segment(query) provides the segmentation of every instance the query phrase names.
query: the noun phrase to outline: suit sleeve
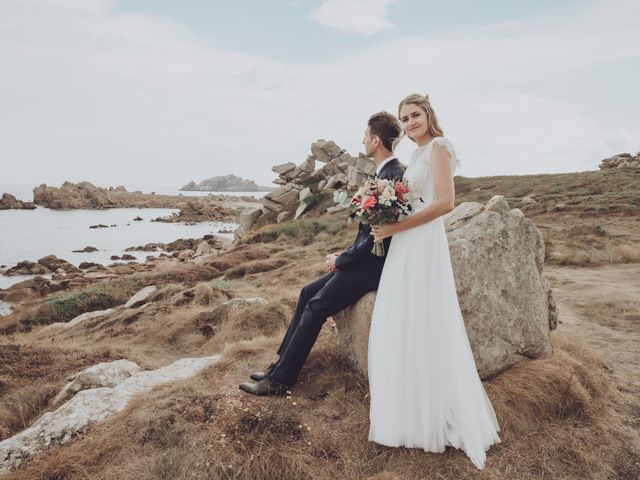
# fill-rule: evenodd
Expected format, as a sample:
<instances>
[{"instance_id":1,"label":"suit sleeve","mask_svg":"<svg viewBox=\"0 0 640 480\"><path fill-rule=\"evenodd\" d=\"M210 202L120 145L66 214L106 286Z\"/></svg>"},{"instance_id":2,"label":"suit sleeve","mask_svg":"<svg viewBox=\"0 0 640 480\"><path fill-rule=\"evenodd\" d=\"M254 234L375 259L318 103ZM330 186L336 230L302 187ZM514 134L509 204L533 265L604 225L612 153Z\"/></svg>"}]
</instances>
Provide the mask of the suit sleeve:
<instances>
[{"instance_id":1,"label":"suit sleeve","mask_svg":"<svg viewBox=\"0 0 640 480\"><path fill-rule=\"evenodd\" d=\"M364 240L351 246L345 251L339 255L336 259L335 265L338 270L343 270L366 261L368 261L376 257L371 253L373 248L374 243L373 236L367 235ZM385 249L389 248L390 239L384 239Z\"/></svg>"},{"instance_id":2,"label":"suit sleeve","mask_svg":"<svg viewBox=\"0 0 640 480\"><path fill-rule=\"evenodd\" d=\"M338 270L343 270L364 262L379 258L372 253L374 242L373 236L369 234L364 240L351 246L337 257L336 260L335 265ZM395 179L402 178L402 171L380 176L380 178L387 179ZM389 249L391 238L386 238L383 242L386 252Z\"/></svg>"}]
</instances>

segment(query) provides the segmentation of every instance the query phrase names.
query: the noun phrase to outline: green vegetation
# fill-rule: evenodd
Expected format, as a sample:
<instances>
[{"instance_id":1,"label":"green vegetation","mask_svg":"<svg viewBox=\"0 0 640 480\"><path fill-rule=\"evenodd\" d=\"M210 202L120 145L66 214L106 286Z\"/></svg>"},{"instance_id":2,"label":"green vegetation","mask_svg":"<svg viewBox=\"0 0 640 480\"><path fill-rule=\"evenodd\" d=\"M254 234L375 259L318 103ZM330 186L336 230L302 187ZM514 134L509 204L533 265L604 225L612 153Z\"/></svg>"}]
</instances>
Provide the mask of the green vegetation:
<instances>
[{"instance_id":1,"label":"green vegetation","mask_svg":"<svg viewBox=\"0 0 640 480\"><path fill-rule=\"evenodd\" d=\"M92 291L60 295L44 301L36 311L32 319L35 323L44 324L48 324L58 322L68 322L82 313L106 309L110 308L118 304L117 300L110 294L102 290Z\"/></svg>"},{"instance_id":2,"label":"green vegetation","mask_svg":"<svg viewBox=\"0 0 640 480\"><path fill-rule=\"evenodd\" d=\"M308 206L308 209L312 209L316 206L321 204L328 200L331 196L326 192L319 192L321 193L314 194L304 199L303 203Z\"/></svg>"},{"instance_id":3,"label":"green vegetation","mask_svg":"<svg viewBox=\"0 0 640 480\"><path fill-rule=\"evenodd\" d=\"M335 234L344 228L345 220L342 218L328 217L318 218L305 218L294 221L279 224L267 225L245 240L244 243L269 243L282 238L300 239L304 245L310 244L320 232L326 232L330 234Z\"/></svg>"}]
</instances>

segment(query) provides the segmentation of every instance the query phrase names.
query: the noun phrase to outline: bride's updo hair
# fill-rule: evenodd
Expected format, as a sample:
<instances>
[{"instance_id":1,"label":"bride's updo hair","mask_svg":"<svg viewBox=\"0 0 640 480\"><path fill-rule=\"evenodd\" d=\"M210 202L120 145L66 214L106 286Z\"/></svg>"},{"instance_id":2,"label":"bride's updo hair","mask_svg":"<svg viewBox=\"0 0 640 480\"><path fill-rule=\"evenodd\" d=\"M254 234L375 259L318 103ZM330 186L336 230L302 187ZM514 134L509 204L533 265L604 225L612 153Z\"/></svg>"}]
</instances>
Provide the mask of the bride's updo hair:
<instances>
[{"instance_id":1,"label":"bride's updo hair","mask_svg":"<svg viewBox=\"0 0 640 480\"><path fill-rule=\"evenodd\" d=\"M403 106L407 104L412 104L417 106L423 110L427 117L427 133L433 137L439 137L444 136L443 131L439 125L436 114L430 103L428 95L412 94L403 99L398 106L398 116L400 119L400 111ZM415 142L412 138L411 140Z\"/></svg>"}]
</instances>

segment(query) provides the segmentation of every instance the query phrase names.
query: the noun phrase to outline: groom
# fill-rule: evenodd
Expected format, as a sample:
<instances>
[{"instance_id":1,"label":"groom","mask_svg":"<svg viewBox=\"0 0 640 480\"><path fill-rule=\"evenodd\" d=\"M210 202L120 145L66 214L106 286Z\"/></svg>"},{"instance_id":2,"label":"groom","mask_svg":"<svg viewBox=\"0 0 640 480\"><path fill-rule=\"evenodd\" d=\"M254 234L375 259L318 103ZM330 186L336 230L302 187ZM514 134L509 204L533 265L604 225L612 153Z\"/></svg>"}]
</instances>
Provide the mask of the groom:
<instances>
[{"instance_id":1,"label":"groom","mask_svg":"<svg viewBox=\"0 0 640 480\"><path fill-rule=\"evenodd\" d=\"M352 246L342 253L328 255L326 263L328 273L302 288L296 310L278 352L279 359L268 367L267 372L255 372L249 377L257 383L248 382L240 384L240 389L248 393L261 396L276 395L286 395L287 390L295 384L299 373L327 318L356 303L365 293L377 289L385 259L372 254L373 239L369 225L360 224L357 236ZM401 134L401 128L396 118L388 112L379 112L369 118L363 141L366 155L373 159L377 167L376 174L380 179L401 179L404 172L403 167L393 153L394 144ZM384 240L385 252L389 249L390 237Z\"/></svg>"}]
</instances>

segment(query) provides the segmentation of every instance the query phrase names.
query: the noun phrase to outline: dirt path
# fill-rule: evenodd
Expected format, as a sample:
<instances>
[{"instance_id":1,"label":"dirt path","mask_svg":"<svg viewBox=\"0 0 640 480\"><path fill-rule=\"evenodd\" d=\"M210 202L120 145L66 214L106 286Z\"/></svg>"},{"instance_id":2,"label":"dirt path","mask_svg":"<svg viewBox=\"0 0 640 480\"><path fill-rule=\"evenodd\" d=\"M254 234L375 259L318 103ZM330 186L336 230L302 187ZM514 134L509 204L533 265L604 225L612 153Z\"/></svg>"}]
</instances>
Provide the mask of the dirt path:
<instances>
[{"instance_id":1,"label":"dirt path","mask_svg":"<svg viewBox=\"0 0 640 480\"><path fill-rule=\"evenodd\" d=\"M601 355L607 369L611 373L615 387L620 391L618 410L633 441L633 450L640 456L640 264L619 264L588 268L556 267L545 267L545 273L554 290L554 296L559 306L561 322L558 327L558 332L575 336L590 346Z\"/></svg>"}]
</instances>

